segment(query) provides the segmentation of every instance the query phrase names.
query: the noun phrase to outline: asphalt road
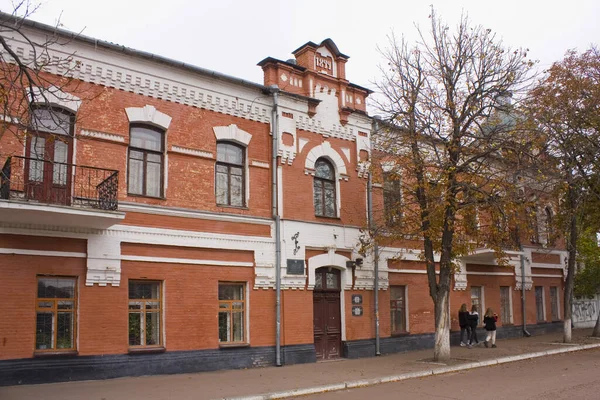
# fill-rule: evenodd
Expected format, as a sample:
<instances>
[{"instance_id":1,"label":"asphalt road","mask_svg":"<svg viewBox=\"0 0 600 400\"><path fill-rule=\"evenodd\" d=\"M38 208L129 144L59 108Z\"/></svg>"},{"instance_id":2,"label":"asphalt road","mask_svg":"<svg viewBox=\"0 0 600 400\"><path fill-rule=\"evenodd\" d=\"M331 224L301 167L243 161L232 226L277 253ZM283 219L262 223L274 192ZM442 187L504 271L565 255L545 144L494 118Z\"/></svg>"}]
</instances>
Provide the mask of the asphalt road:
<instances>
[{"instance_id":1,"label":"asphalt road","mask_svg":"<svg viewBox=\"0 0 600 400\"><path fill-rule=\"evenodd\" d=\"M480 368L463 372L378 385L370 387L309 396L303 398L330 400L375 399L379 400L392 399L483 399L487 400L498 399L567 399L571 400L588 399L600 399L600 350L592 350L569 353L491 367Z\"/></svg>"}]
</instances>

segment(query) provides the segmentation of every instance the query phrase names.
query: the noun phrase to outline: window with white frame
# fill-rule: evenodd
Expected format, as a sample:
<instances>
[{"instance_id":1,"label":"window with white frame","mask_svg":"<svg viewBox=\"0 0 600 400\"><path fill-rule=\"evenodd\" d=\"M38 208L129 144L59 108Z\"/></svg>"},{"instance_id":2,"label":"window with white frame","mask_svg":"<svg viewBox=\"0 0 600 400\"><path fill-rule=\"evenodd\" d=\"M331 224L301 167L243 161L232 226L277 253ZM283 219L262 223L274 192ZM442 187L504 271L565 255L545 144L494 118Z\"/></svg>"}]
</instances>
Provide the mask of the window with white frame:
<instances>
[{"instance_id":1,"label":"window with white frame","mask_svg":"<svg viewBox=\"0 0 600 400\"><path fill-rule=\"evenodd\" d=\"M161 282L151 281L129 281L128 294L129 300L128 304L129 314L129 347L156 347L162 345L162 303Z\"/></svg>"},{"instance_id":2,"label":"window with white frame","mask_svg":"<svg viewBox=\"0 0 600 400\"><path fill-rule=\"evenodd\" d=\"M551 314L552 321L559 321L560 319L560 313L558 287L554 286L551 286L550 289Z\"/></svg>"},{"instance_id":3,"label":"window with white frame","mask_svg":"<svg viewBox=\"0 0 600 400\"><path fill-rule=\"evenodd\" d=\"M402 216L402 200L401 177L398 173L391 171L383 172L383 189L384 211L385 221L387 226L395 226L400 223Z\"/></svg>"},{"instance_id":4,"label":"window with white frame","mask_svg":"<svg viewBox=\"0 0 600 400\"><path fill-rule=\"evenodd\" d=\"M218 297L219 303L218 322L219 342L222 344L227 344L246 343L246 305L245 284L241 283L236 283L220 282L218 289Z\"/></svg>"},{"instance_id":5,"label":"window with white frame","mask_svg":"<svg viewBox=\"0 0 600 400\"><path fill-rule=\"evenodd\" d=\"M406 286L402 285L403 286L390 286L390 308L391 334L401 334L407 332L407 315Z\"/></svg>"},{"instance_id":6,"label":"window with white frame","mask_svg":"<svg viewBox=\"0 0 600 400\"><path fill-rule=\"evenodd\" d=\"M142 125L136 124L130 126L130 140L128 158L128 194L152 197L162 197L163 191L164 135L164 131L149 125Z\"/></svg>"},{"instance_id":7,"label":"window with white frame","mask_svg":"<svg viewBox=\"0 0 600 400\"><path fill-rule=\"evenodd\" d=\"M537 322L541 322L545 321L545 314L544 293L543 286L536 286L535 289L536 314L536 318Z\"/></svg>"},{"instance_id":8,"label":"window with white frame","mask_svg":"<svg viewBox=\"0 0 600 400\"><path fill-rule=\"evenodd\" d=\"M513 323L512 307L512 303L511 288L507 286L500 286L500 320L501 324L505 325Z\"/></svg>"},{"instance_id":9,"label":"window with white frame","mask_svg":"<svg viewBox=\"0 0 600 400\"><path fill-rule=\"evenodd\" d=\"M36 351L64 351L75 350L76 346L77 292L76 288L77 280L71 277L40 277L37 280L36 317L35 346Z\"/></svg>"},{"instance_id":10,"label":"window with white frame","mask_svg":"<svg viewBox=\"0 0 600 400\"><path fill-rule=\"evenodd\" d=\"M479 322L481 325L483 317L482 319L483 314L485 311L484 309L483 288L482 286L471 286L471 303L472 307L473 305L477 306L477 309L480 316Z\"/></svg>"},{"instance_id":11,"label":"window with white frame","mask_svg":"<svg viewBox=\"0 0 600 400\"><path fill-rule=\"evenodd\" d=\"M222 205L238 207L243 207L245 203L245 147L231 142L217 142L217 149L216 176L215 191L217 204Z\"/></svg>"},{"instance_id":12,"label":"window with white frame","mask_svg":"<svg viewBox=\"0 0 600 400\"><path fill-rule=\"evenodd\" d=\"M330 217L337 217L336 190L335 170L331 162L324 158L319 158L315 164L314 189L314 201L315 213L317 216Z\"/></svg>"}]
</instances>

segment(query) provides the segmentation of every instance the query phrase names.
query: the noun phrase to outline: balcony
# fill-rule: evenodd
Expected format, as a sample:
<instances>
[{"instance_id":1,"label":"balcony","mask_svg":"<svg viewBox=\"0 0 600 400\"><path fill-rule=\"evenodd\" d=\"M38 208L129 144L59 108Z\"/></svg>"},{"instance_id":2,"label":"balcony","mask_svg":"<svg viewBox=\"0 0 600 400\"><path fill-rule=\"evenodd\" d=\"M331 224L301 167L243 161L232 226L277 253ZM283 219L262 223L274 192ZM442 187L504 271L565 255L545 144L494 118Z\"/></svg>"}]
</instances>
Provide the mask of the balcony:
<instances>
[{"instance_id":1,"label":"balcony","mask_svg":"<svg viewBox=\"0 0 600 400\"><path fill-rule=\"evenodd\" d=\"M2 222L105 229L121 221L125 214L118 211L118 171L86 166L48 161L40 159L17 156L11 156L6 160L0 175L0 218Z\"/></svg>"}]
</instances>

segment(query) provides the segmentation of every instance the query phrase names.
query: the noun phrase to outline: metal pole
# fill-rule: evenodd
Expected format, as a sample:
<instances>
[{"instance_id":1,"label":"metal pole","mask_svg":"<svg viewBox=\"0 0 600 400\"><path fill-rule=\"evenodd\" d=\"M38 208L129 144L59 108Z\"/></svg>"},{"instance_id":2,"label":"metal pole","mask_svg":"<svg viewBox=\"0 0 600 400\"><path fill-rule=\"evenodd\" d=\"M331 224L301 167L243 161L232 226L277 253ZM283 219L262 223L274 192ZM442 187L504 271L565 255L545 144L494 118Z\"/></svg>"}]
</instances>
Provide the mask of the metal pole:
<instances>
[{"instance_id":1,"label":"metal pole","mask_svg":"<svg viewBox=\"0 0 600 400\"><path fill-rule=\"evenodd\" d=\"M276 297L276 366L282 366L281 355L281 247L280 218L278 206L278 181L277 177L278 161L278 99L279 89L275 84L269 88L273 96L272 123L272 214L275 224L275 275Z\"/></svg>"}]
</instances>

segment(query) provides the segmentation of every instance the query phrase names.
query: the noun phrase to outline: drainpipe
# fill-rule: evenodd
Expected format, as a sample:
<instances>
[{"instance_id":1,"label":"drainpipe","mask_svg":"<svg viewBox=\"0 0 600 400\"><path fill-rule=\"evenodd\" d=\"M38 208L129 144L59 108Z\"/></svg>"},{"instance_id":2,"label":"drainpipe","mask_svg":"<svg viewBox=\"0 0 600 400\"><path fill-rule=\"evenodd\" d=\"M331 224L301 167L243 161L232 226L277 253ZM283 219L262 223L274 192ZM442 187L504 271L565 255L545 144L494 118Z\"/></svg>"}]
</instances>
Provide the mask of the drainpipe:
<instances>
[{"instance_id":1,"label":"drainpipe","mask_svg":"<svg viewBox=\"0 0 600 400\"><path fill-rule=\"evenodd\" d=\"M375 355L377 356L381 355L380 350L380 332L379 309L379 281L378 277L379 273L379 262L378 264L379 250L377 241L375 241L373 250L374 264L374 297L375 319ZM373 218L372 189L372 174L369 170L368 176L367 193L368 219L369 230L372 232L376 229ZM373 132L378 131L378 117L374 117L373 124Z\"/></svg>"},{"instance_id":2,"label":"drainpipe","mask_svg":"<svg viewBox=\"0 0 600 400\"><path fill-rule=\"evenodd\" d=\"M271 85L269 90L273 97L272 120L272 193L272 214L275 224L275 275L276 297L276 366L282 366L281 355L281 237L281 233L280 218L278 206L278 175L277 171L278 167L278 101L279 89L277 85Z\"/></svg>"},{"instance_id":3,"label":"drainpipe","mask_svg":"<svg viewBox=\"0 0 600 400\"><path fill-rule=\"evenodd\" d=\"M519 246L521 254L520 255L521 276L522 278L521 292L522 300L522 310L523 326L522 330L525 337L529 337L532 335L527 331L526 318L526 303L525 280L525 264L523 252L523 247L519 239Z\"/></svg>"}]
</instances>

